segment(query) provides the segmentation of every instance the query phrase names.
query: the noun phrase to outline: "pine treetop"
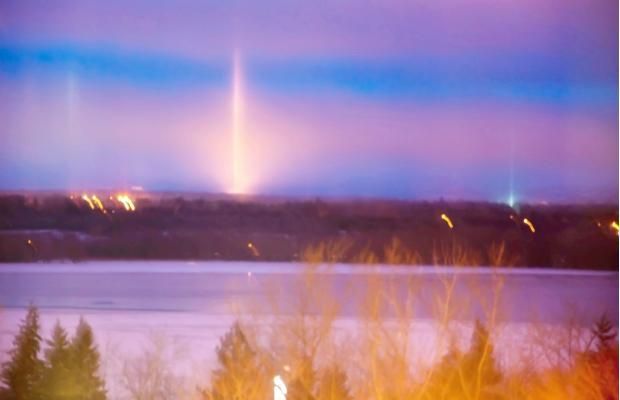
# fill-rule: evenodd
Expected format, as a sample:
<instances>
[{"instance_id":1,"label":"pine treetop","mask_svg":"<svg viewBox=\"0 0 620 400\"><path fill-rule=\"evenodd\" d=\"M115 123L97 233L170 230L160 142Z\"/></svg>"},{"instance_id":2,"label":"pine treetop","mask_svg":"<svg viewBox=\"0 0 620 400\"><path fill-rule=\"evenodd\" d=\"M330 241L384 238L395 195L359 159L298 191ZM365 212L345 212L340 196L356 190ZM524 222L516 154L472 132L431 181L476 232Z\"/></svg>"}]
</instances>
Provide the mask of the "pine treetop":
<instances>
[{"instance_id":1,"label":"pine treetop","mask_svg":"<svg viewBox=\"0 0 620 400\"><path fill-rule=\"evenodd\" d=\"M14 339L12 348L9 353L10 359L4 364L1 376L1 380L16 400L30 400L38 398L37 389L43 369L43 363L39 358L39 354L41 343L39 315L37 308L31 304L17 334Z\"/></svg>"},{"instance_id":2,"label":"pine treetop","mask_svg":"<svg viewBox=\"0 0 620 400\"><path fill-rule=\"evenodd\" d=\"M608 348L617 336L617 332L615 332L612 322L609 319L606 314L603 314L598 320L595 325L592 329L592 333L597 343L597 347L599 351Z\"/></svg>"},{"instance_id":3,"label":"pine treetop","mask_svg":"<svg viewBox=\"0 0 620 400\"><path fill-rule=\"evenodd\" d=\"M105 384L99 375L100 361L100 356L95 341L92 329L88 323L82 318L80 318L75 334L71 342L70 347L72 365L76 370L84 398L88 400L104 400L106 396Z\"/></svg>"},{"instance_id":4,"label":"pine treetop","mask_svg":"<svg viewBox=\"0 0 620 400\"><path fill-rule=\"evenodd\" d=\"M70 344L66 330L60 325L59 321L57 321L53 329L51 339L45 341L48 347L45 351L45 361L52 366L69 363L69 352Z\"/></svg>"}]
</instances>

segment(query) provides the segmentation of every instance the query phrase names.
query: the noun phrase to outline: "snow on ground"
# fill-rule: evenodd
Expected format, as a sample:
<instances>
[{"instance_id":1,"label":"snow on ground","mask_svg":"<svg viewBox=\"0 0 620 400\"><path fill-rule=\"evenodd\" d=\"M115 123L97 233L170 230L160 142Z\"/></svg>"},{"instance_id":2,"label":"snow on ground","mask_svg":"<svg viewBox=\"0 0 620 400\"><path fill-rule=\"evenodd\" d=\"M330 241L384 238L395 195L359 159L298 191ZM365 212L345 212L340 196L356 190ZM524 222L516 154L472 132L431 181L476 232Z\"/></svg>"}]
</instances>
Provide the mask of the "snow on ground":
<instances>
[{"instance_id":1,"label":"snow on ground","mask_svg":"<svg viewBox=\"0 0 620 400\"><path fill-rule=\"evenodd\" d=\"M265 302L266 292L276 291L287 306L293 301L298 290L301 265L282 263L215 262L209 263L167 262L91 262L75 264L58 262L43 264L14 264L0 265L0 304L6 308L0 309L0 360L5 358L28 304L33 302L40 307L43 336L47 338L54 324L58 319L71 333L82 315L92 325L102 354L102 365L111 393L117 393L124 362L139 356L146 349L152 349L155 343L164 343L166 358L174 367L174 374L192 378L187 382L188 388L208 380L209 371L215 366L215 351L220 338L240 315L238 311ZM504 285L503 313L494 339L500 360L506 366L517 365L528 341L527 335L534 323L542 321L561 329L570 309L579 311L585 326L605 311L617 325L618 307L618 272L527 270L506 270ZM403 276L417 275L423 289L432 292L440 286L436 276L456 271L448 268L387 266L372 269L366 266L337 265L330 267L322 267L321 276L334 284L341 301L349 300L350 292L342 288L348 285L363 285L365 275L377 273L386 276L400 276L396 281L404 281ZM422 308L410 325L410 358L420 365L436 360L443 351L437 340L437 322ZM344 307L334 324L337 338L357 337L364 333L354 307ZM464 283L465 277L473 277L483 283L483 290L490 290L491 271L483 268L459 268L456 272L460 280L459 296L470 296L471 287ZM245 320L252 324L269 325L275 315L241 313ZM463 343L467 343L471 334L472 317L455 324Z\"/></svg>"}]
</instances>

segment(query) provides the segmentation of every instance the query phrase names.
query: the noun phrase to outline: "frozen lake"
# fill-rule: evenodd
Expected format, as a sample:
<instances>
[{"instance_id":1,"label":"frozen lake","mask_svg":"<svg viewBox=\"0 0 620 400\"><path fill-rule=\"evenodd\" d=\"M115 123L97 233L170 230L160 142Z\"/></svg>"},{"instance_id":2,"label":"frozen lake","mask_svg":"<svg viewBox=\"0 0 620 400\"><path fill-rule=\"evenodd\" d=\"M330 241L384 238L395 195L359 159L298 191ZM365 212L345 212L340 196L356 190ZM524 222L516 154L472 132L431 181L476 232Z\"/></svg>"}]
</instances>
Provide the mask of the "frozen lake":
<instances>
[{"instance_id":1,"label":"frozen lake","mask_svg":"<svg viewBox=\"0 0 620 400\"><path fill-rule=\"evenodd\" d=\"M85 313L97 311L167 312L199 312L214 315L226 315L263 304L276 294L285 304L288 297L296 297L304 277L304 264L298 263L206 262L84 262L86 263L0 264L0 306L9 309L22 309L32 302L42 309L75 310ZM604 312L617 321L618 313L618 273L570 270L520 269L501 269L494 273L488 268L464 268L393 266L336 265L316 268L315 275L320 282L330 285L342 306L341 315L355 317L357 300L369 279L378 274L392 283L396 298L404 295L407 285L415 285L421 298L428 297L441 290L443 281L455 275L456 284L455 291L462 298L491 295L494 281L499 275L503 281L501 310L512 321L528 321L531 317L543 318L548 322L563 319L567 306L576 309L585 316L595 318ZM421 300L416 314L421 318L432 318L432 312ZM278 312L287 312L286 303Z\"/></svg>"},{"instance_id":2,"label":"frozen lake","mask_svg":"<svg viewBox=\"0 0 620 400\"><path fill-rule=\"evenodd\" d=\"M294 263L210 262L101 262L67 263L58 262L41 264L1 264L0 270L0 349L3 358L27 306L31 302L40 307L45 337L57 319L71 330L82 314L93 327L106 363L116 354L127 354L128 349L137 350L146 339L155 335L167 338L182 354L185 348L192 347L192 354L181 356L184 360L182 370L193 371L210 369L218 339L225 332L237 316L250 313L269 317L275 314L285 315L295 312L294 305L305 282L304 265ZM442 291L447 279L455 279L454 296L462 303L470 299L490 299L498 277L503 282L498 317L503 326L514 332L533 321L561 325L572 311L583 324L589 324L605 312L618 325L618 273L570 270L502 269L495 273L485 268L463 268L336 265L315 269L314 280L328 288L341 306L335 327L352 326L360 315L359 305L370 281L378 276L390 283L394 299L405 301L408 288L414 287L420 301L416 302L414 316L421 330L427 329L435 314L432 305L433 296ZM481 315L480 307L472 306L470 310L458 317L466 322ZM110 371L116 367L104 364Z\"/></svg>"}]
</instances>

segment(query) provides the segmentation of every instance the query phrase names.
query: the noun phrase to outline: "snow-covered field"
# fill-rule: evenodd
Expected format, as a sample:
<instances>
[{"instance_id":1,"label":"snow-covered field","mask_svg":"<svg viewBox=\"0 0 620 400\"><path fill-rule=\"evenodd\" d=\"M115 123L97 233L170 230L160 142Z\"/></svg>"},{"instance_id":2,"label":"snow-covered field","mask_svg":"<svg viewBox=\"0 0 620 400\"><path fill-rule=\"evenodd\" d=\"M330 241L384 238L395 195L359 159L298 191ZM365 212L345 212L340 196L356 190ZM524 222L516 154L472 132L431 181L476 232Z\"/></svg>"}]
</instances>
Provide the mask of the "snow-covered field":
<instances>
[{"instance_id":1,"label":"snow-covered field","mask_svg":"<svg viewBox=\"0 0 620 400\"><path fill-rule=\"evenodd\" d=\"M117 361L136 356L145 348L164 341L168 359L175 360L175 373L187 376L205 376L213 365L218 339L239 315L253 315L253 320L266 324L273 315L294 312L293 306L303 284L305 266L293 263L212 262L91 262L74 264L60 262L40 264L0 264L0 358L4 358L27 305L32 302L40 308L44 338L57 319L71 331L81 315L93 326L104 361L103 367L111 383L122 367ZM333 294L342 307L335 323L336 330L342 334L355 334L359 314L358 303L369 278L378 275L392 280L395 298L404 300L406 285L414 283L422 296L432 297L433 293L442 290L442 279L456 274L455 294L457 299L489 298L498 275L504 281L499 309L500 333L497 340L513 344L497 348L512 348L530 323L562 324L570 311L580 316L580 321L588 325L604 312L618 325L618 272L608 272L541 270L537 269L492 271L486 268L460 268L336 265L320 267L314 271L320 282L329 284ZM422 301L416 310L412 331L416 341L415 356L423 360L433 350L434 314L429 304ZM471 313L462 316L464 325L478 314L474 306ZM503 354L501 358L511 363L511 354ZM274 308L272 300L278 298Z\"/></svg>"}]
</instances>

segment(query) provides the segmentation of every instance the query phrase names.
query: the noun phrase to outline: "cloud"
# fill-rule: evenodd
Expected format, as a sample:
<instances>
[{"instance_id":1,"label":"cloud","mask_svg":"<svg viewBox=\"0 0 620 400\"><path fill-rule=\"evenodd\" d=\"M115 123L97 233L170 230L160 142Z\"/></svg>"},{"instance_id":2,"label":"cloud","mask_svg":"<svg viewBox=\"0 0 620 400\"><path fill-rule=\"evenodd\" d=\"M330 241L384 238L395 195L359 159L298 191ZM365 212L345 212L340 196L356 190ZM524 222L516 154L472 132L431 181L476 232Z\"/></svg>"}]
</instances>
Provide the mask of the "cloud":
<instances>
[{"instance_id":1,"label":"cloud","mask_svg":"<svg viewBox=\"0 0 620 400\"><path fill-rule=\"evenodd\" d=\"M107 47L89 47L66 43L43 46L30 45L26 46L0 44L0 72L18 77L29 74L58 75L62 78L65 74L70 73L83 79L103 80L120 80L130 84L145 87L189 86L202 88L209 85L222 86L228 82L227 66L221 62L209 64L187 59L150 53L129 52Z\"/></svg>"}]
</instances>

